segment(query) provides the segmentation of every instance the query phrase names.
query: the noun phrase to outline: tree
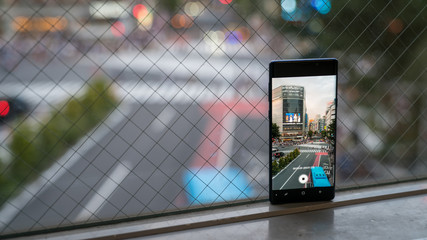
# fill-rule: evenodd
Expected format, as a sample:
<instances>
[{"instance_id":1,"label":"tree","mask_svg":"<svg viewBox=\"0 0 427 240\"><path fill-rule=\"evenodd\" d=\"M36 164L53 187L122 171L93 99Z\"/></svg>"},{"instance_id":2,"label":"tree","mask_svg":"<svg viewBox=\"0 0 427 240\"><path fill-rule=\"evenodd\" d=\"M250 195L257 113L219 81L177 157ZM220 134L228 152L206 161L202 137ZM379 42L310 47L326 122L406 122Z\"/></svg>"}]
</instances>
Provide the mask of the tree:
<instances>
[{"instance_id":1,"label":"tree","mask_svg":"<svg viewBox=\"0 0 427 240\"><path fill-rule=\"evenodd\" d=\"M345 70L345 83L340 87L347 90L346 95L357 94L357 98L346 103L354 107L363 107L371 110L362 120L383 140L383 150L378 155L384 161L390 161L396 165L394 149L407 145L408 149L402 153L398 162L404 166L409 163L414 166L413 160L418 158L423 154L424 146L421 135L424 129L423 118L420 118L426 108L423 98L427 73L425 71L425 64L427 57L425 50L427 39L425 31L427 11L426 2L422 0L406 1L391 0L361 1L340 1L334 0L332 4L331 12L314 20L323 23L323 28L321 32L314 36L320 49L318 57L327 56L339 57L341 69ZM393 115L398 118L395 122L382 129L378 129L378 118L374 115L387 116ZM405 98L408 103L406 109L400 109L397 103L401 98ZM421 144L416 144L417 140Z\"/></svg>"},{"instance_id":2,"label":"tree","mask_svg":"<svg viewBox=\"0 0 427 240\"><path fill-rule=\"evenodd\" d=\"M313 135L313 131L311 130L309 130L307 135L309 135L307 136L311 139Z\"/></svg>"},{"instance_id":3,"label":"tree","mask_svg":"<svg viewBox=\"0 0 427 240\"><path fill-rule=\"evenodd\" d=\"M280 133L279 126L275 123L273 123L272 126L272 137L275 138L276 138L280 137Z\"/></svg>"},{"instance_id":4,"label":"tree","mask_svg":"<svg viewBox=\"0 0 427 240\"><path fill-rule=\"evenodd\" d=\"M182 5L180 0L159 0L158 3L158 7L163 10L165 10L170 14L172 14L178 9L179 5Z\"/></svg>"},{"instance_id":5,"label":"tree","mask_svg":"<svg viewBox=\"0 0 427 240\"><path fill-rule=\"evenodd\" d=\"M327 138L327 131L323 130L322 132L321 130L321 135L323 139Z\"/></svg>"},{"instance_id":6,"label":"tree","mask_svg":"<svg viewBox=\"0 0 427 240\"><path fill-rule=\"evenodd\" d=\"M328 125L326 135L327 139L333 144L335 143L336 125L336 119L333 119L331 124Z\"/></svg>"},{"instance_id":7,"label":"tree","mask_svg":"<svg viewBox=\"0 0 427 240\"><path fill-rule=\"evenodd\" d=\"M82 96L76 97L72 97L59 105L63 107L53 108L50 114L47 115L45 120L35 124L27 119L15 124L13 133L10 136L10 142L8 146L11 156L11 160L8 167L3 166L0 160L0 207L6 200L19 192L19 185L23 185L39 176L40 173L50 165L89 132L106 117L117 105L117 100L110 87L108 79L98 78L88 83L86 90Z\"/></svg>"},{"instance_id":8,"label":"tree","mask_svg":"<svg viewBox=\"0 0 427 240\"><path fill-rule=\"evenodd\" d=\"M279 168L281 169L285 168L286 164L285 158L283 157L282 156L279 160Z\"/></svg>"},{"instance_id":9,"label":"tree","mask_svg":"<svg viewBox=\"0 0 427 240\"><path fill-rule=\"evenodd\" d=\"M272 174L273 176L277 174L280 170L279 165L277 162L278 161L273 161L272 164Z\"/></svg>"}]
</instances>

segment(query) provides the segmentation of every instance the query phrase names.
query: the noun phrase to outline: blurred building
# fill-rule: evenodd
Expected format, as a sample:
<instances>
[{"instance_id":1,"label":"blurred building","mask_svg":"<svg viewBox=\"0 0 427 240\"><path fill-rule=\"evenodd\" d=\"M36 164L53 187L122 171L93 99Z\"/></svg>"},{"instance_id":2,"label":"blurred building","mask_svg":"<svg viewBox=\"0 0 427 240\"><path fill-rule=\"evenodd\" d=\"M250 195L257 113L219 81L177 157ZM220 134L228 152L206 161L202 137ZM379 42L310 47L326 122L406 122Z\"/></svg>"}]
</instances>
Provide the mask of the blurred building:
<instances>
[{"instance_id":1,"label":"blurred building","mask_svg":"<svg viewBox=\"0 0 427 240\"><path fill-rule=\"evenodd\" d=\"M148 42L160 42L168 40L179 43L179 38L185 38L185 43L195 39L197 45L201 38L207 45L215 50L226 44L235 46L240 50L240 45L249 39L251 35L250 29L241 23L235 11L226 11L230 7L219 2L201 1L194 1L185 3L182 8L170 12L158 1L152 0L25 0L2 0L0 4L0 10L2 14L0 18L0 38L7 42L14 38L29 38L38 39L57 34L69 41L77 41L84 45L89 45L94 41L101 41L107 44L124 38L136 46L141 46ZM155 37L156 41L152 41Z\"/></svg>"},{"instance_id":2,"label":"blurred building","mask_svg":"<svg viewBox=\"0 0 427 240\"><path fill-rule=\"evenodd\" d=\"M115 1L105 0L94 1L74 0L6 0L1 3L0 8L3 13L1 19L2 38L7 41L13 37L21 35L28 35L35 36L58 32L65 33L75 38L82 39L105 39L117 37L117 33L124 35L129 34L135 27L137 23L132 15L132 1L128 0L119 0ZM117 22L122 23L114 25Z\"/></svg>"}]
</instances>

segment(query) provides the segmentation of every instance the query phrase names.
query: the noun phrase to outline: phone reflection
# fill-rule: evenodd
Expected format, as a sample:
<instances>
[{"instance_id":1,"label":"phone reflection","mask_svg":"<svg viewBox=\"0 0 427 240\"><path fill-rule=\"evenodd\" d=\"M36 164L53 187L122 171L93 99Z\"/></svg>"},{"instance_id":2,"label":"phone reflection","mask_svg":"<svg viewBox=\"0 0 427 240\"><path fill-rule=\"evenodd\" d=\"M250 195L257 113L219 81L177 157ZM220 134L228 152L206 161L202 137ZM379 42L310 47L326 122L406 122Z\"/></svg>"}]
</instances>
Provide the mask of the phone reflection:
<instances>
[{"instance_id":1,"label":"phone reflection","mask_svg":"<svg viewBox=\"0 0 427 240\"><path fill-rule=\"evenodd\" d=\"M330 238L330 234L334 227L334 209L325 209L327 210L322 210L302 213L286 215L270 218L269 217L268 224L268 239L296 239L298 238L309 239Z\"/></svg>"}]
</instances>

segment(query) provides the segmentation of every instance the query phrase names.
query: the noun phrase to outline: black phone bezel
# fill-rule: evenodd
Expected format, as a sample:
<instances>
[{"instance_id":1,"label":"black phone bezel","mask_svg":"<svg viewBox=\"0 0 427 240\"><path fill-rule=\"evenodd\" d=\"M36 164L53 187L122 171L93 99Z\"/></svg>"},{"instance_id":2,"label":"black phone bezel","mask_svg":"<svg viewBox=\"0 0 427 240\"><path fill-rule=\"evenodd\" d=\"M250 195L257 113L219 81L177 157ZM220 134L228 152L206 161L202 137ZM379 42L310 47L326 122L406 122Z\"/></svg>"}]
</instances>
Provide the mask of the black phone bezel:
<instances>
[{"instance_id":1,"label":"black phone bezel","mask_svg":"<svg viewBox=\"0 0 427 240\"><path fill-rule=\"evenodd\" d=\"M321 187L302 189L272 190L272 163L271 159L272 153L272 134L271 130L272 122L272 79L282 77L324 76L329 75L336 75L336 87L335 92L336 100L336 104L335 108L337 109L338 73L338 60L333 58L325 58L323 59L310 59L288 60L279 60L270 62L269 67L269 146L269 198L271 203L276 204L291 202L320 201L327 201L331 200L335 197L336 173L336 163L333 169L334 185L330 187ZM334 154L336 157L336 142L335 140Z\"/></svg>"}]
</instances>

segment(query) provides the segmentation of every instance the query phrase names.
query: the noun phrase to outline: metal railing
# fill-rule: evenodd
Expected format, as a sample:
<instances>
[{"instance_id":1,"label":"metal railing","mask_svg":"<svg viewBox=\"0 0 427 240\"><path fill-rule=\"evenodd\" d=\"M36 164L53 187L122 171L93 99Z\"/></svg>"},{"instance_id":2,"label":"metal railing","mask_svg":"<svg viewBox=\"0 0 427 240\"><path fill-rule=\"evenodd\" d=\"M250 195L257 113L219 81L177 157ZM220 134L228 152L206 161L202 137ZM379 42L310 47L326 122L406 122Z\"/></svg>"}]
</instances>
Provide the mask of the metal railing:
<instances>
[{"instance_id":1,"label":"metal railing","mask_svg":"<svg viewBox=\"0 0 427 240\"><path fill-rule=\"evenodd\" d=\"M339 60L338 132L337 145L337 189L344 189L426 178L427 162L424 156L427 139L426 94L426 38L425 29L426 3L422 1L287 0L275 1L216 0L186 1L119 0L115 1L19 0L1 2L0 33L0 236L12 236L81 226L236 203L261 200L268 198L268 65L271 60L295 58L334 57Z\"/></svg>"}]
</instances>

